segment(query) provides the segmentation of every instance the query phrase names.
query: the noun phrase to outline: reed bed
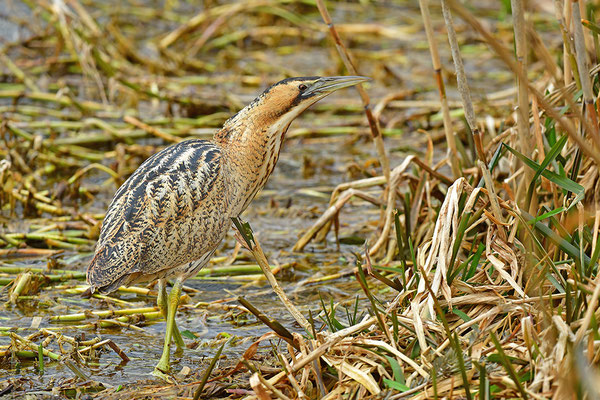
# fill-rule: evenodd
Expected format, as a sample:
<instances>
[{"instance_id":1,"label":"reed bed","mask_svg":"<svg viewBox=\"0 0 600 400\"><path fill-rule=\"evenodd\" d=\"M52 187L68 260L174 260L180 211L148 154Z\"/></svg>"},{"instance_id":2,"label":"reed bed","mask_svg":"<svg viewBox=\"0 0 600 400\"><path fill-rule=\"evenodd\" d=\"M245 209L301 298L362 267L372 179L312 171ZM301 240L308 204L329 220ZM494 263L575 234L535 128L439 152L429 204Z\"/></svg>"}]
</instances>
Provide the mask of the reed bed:
<instances>
[{"instance_id":1,"label":"reed bed","mask_svg":"<svg viewBox=\"0 0 600 400\"><path fill-rule=\"evenodd\" d=\"M72 398L181 398L308 399L409 398L413 399L600 398L600 279L598 275L600 214L599 195L600 130L597 101L600 95L600 25L595 20L597 5L592 1L491 2L489 7L466 6L457 0L404 3L268 0L226 3L206 2L202 11L185 2L168 1L158 7L77 0L59 2L23 0L26 17L2 15L27 34L0 42L0 209L3 226L0 232L2 316L22 307L52 308L58 305L49 292L74 305L33 318L31 325L0 326L0 336L10 337L10 345L0 346L0 375L10 376L0 387L1 394L53 393ZM112 354L126 368L131 356L117 340L103 337L116 330L143 332L160 318L153 287L120 288L118 294L82 300L85 263L96 241L108 197L138 165L163 146L192 137L207 137L260 88L284 76L323 74L372 74L375 83L359 88L359 95L316 105L311 116L318 124L293 128L287 135L293 142L331 139L372 148L370 160L348 166L344 180L326 188L304 188L299 192L320 204L307 227L297 239L289 262L269 265L269 244L248 223L235 219L237 245L224 248L185 290L187 313L203 309L246 323L251 319L269 328L263 335L244 339L222 334L207 345L213 351L201 366L181 368L171 384L149 380L112 385L96 378L102 358ZM275 318L273 308L256 305L255 298L265 292L229 293L227 298L204 303L194 283L207 280L257 286L269 283L290 316ZM326 294L307 304L292 293L301 286L351 284L355 295L336 299ZM52 393L43 382L17 372L33 360L40 375L64 365L70 371ZM401 71L401 66L412 65L396 47L422 51L419 68L428 72ZM390 22L380 14L404 15L401 25L356 21L358 13L372 13L372 19ZM330 264L304 265L313 250L336 254ZM398 136L417 133L416 144L397 150ZM328 62L306 68L312 51L326 55ZM292 286L296 272L302 270L323 271ZM192 349L204 345L193 332L182 331ZM295 63L275 63L283 55L295 54ZM272 213L291 213L273 202ZM226 355L236 342L244 351ZM308 175L315 161L304 159Z\"/></svg>"}]
</instances>

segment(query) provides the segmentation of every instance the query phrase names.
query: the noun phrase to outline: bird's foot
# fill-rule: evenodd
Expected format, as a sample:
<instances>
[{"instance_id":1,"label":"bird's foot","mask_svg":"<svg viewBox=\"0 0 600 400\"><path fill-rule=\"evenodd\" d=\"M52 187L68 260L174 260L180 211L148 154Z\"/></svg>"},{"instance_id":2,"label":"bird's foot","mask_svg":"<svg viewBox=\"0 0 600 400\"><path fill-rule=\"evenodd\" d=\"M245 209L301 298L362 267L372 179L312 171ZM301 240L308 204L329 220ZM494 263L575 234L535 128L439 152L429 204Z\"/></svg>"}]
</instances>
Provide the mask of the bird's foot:
<instances>
[{"instance_id":1,"label":"bird's foot","mask_svg":"<svg viewBox=\"0 0 600 400\"><path fill-rule=\"evenodd\" d=\"M153 376L161 379L169 383L173 383L174 381L173 377L167 372L164 371L162 367L159 367L160 363L156 366L151 374ZM170 369L166 367L167 371Z\"/></svg>"},{"instance_id":2,"label":"bird's foot","mask_svg":"<svg viewBox=\"0 0 600 400\"><path fill-rule=\"evenodd\" d=\"M173 382L171 375L170 377L171 370L169 353L168 346L166 349L166 354L164 351L161 358L158 363L155 367L152 373L153 376L160 378L169 382Z\"/></svg>"}]
</instances>

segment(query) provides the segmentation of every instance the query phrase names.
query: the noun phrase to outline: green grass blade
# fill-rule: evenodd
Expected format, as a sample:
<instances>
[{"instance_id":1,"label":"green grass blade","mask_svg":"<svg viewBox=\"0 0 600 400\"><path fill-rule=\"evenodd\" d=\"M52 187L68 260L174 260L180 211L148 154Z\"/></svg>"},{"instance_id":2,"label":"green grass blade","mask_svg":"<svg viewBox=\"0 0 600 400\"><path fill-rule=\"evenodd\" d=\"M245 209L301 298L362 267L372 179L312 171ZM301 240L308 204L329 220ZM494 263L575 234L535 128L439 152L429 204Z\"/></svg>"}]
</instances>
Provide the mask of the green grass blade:
<instances>
[{"instance_id":1,"label":"green grass blade","mask_svg":"<svg viewBox=\"0 0 600 400\"><path fill-rule=\"evenodd\" d=\"M527 223L531 225L535 224L535 223L554 216L566 210L565 207L560 207L558 208L550 211L540 215L537 217L527 222Z\"/></svg>"},{"instance_id":2,"label":"green grass blade","mask_svg":"<svg viewBox=\"0 0 600 400\"><path fill-rule=\"evenodd\" d=\"M501 363L509 375L519 391L522 399L528 399L529 397L517 375L514 369L512 364L502 348L501 344L496 336L494 332L490 332L491 339L499 354Z\"/></svg>"},{"instance_id":3,"label":"green grass blade","mask_svg":"<svg viewBox=\"0 0 600 400\"><path fill-rule=\"evenodd\" d=\"M564 239L554 232L551 228L544 224L540 222L535 222L534 227L541 233L557 245L566 253L571 257L579 260L580 256L580 252L578 248ZM523 218L528 222L534 219L531 215L524 211L521 211ZM583 256L583 264L587 266L590 262L590 258L585 253Z\"/></svg>"},{"instance_id":4,"label":"green grass blade","mask_svg":"<svg viewBox=\"0 0 600 400\"><path fill-rule=\"evenodd\" d=\"M553 160L559 155L567 141L568 137L569 136L565 135L559 139L546 155L544 159L540 165L536 170L528 189L526 200L527 209L528 209L535 189L536 183L538 179L542 173Z\"/></svg>"},{"instance_id":5,"label":"green grass blade","mask_svg":"<svg viewBox=\"0 0 600 400\"><path fill-rule=\"evenodd\" d=\"M231 342L234 337L235 336L231 336L227 341L222 344L213 358L202 379L198 387L195 392L193 399L198 400L210 375L212 372L224 348L227 344Z\"/></svg>"},{"instance_id":6,"label":"green grass blade","mask_svg":"<svg viewBox=\"0 0 600 400\"><path fill-rule=\"evenodd\" d=\"M575 198L571 202L567 209L568 210L579 202L584 199L585 190L582 186L568 178L557 174L547 169L542 169L541 174L543 176L561 188L575 194ZM525 164L532 169L536 171L541 168L541 165L523 155L509 146L505 144L503 145Z\"/></svg>"}]
</instances>

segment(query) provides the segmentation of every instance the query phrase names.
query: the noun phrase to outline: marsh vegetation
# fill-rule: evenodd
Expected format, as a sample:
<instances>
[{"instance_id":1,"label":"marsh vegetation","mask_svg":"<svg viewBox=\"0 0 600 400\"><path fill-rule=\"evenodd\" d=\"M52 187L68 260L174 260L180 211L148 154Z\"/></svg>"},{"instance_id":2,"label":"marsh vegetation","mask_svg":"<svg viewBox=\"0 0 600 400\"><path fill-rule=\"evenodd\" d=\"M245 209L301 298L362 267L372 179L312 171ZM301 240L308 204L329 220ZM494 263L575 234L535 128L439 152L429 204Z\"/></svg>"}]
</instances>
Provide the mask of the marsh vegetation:
<instances>
[{"instance_id":1,"label":"marsh vegetation","mask_svg":"<svg viewBox=\"0 0 600 400\"><path fill-rule=\"evenodd\" d=\"M598 194L600 62L596 1L485 1L464 6L459 0L325 2L309 0L194 1L3 0L0 21L0 391L5 398L188 398L307 399L412 398L416 399L599 398L600 390L599 278L598 273L600 214ZM318 103L292 125L273 177L243 216L237 241L232 230L207 267L185 284L178 322L188 349L174 360L173 382L156 381L148 375L161 353L164 321L157 307L155 285L124 287L110 295L86 294L85 274L108 203L119 186L146 158L168 145L189 138L208 138L231 116L268 85L288 76L359 75L373 77L371 82ZM262 272L270 268L285 293L286 307Z\"/></svg>"}]
</instances>

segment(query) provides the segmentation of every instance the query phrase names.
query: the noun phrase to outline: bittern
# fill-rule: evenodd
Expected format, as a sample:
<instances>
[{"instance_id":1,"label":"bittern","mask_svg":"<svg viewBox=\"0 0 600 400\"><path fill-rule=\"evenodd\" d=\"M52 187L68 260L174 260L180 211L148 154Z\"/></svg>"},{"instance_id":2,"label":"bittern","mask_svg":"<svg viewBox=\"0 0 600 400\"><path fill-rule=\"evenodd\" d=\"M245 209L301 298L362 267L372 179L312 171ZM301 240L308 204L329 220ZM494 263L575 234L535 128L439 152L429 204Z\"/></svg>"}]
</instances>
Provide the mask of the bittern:
<instances>
[{"instance_id":1,"label":"bittern","mask_svg":"<svg viewBox=\"0 0 600 400\"><path fill-rule=\"evenodd\" d=\"M230 218L239 216L263 187L275 167L285 134L293 120L308 107L336 90L358 84L369 79L357 76L340 77L301 77L285 79L271 86L248 105L227 121L211 140L187 140L168 147L147 159L126 181L117 191L107 211L93 258L87 270L87 281L93 290L108 294L123 285L127 286L138 282L158 280L158 305L167 323L162 357L154 369L154 374L163 377L170 372L170 348L172 338L180 350L184 345L175 321L183 282L205 266L226 234L231 224ZM175 280L167 299L166 282L169 278Z\"/></svg>"}]
</instances>

